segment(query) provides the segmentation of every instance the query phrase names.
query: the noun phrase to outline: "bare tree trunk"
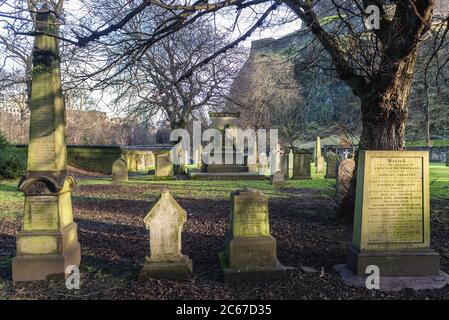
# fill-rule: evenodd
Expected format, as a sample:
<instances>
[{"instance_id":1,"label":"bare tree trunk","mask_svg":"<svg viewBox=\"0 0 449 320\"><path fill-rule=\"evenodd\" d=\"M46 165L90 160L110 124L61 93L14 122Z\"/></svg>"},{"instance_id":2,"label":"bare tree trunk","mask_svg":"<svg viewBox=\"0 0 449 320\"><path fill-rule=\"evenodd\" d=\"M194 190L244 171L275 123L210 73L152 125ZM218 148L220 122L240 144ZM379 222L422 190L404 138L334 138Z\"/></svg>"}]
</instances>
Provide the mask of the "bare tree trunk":
<instances>
[{"instance_id":1,"label":"bare tree trunk","mask_svg":"<svg viewBox=\"0 0 449 320\"><path fill-rule=\"evenodd\" d=\"M394 76L392 80L384 83L377 81L372 90L361 97L362 117L363 129L359 146L359 150L402 150L404 147L405 131L408 115L408 107L412 82L412 77L416 59L416 51L406 61L402 61L396 66L396 70L391 70ZM340 209L340 215L349 221L352 221L354 213L356 182L356 169L355 169L348 194L343 200ZM355 156L356 165L358 161L358 155Z\"/></svg>"},{"instance_id":2,"label":"bare tree trunk","mask_svg":"<svg viewBox=\"0 0 449 320\"><path fill-rule=\"evenodd\" d=\"M432 147L432 144L430 132L431 119L430 114L430 102L429 89L427 80L427 76L424 83L425 99L424 107L425 115L425 121L426 141L426 146L428 147Z\"/></svg>"}]
</instances>

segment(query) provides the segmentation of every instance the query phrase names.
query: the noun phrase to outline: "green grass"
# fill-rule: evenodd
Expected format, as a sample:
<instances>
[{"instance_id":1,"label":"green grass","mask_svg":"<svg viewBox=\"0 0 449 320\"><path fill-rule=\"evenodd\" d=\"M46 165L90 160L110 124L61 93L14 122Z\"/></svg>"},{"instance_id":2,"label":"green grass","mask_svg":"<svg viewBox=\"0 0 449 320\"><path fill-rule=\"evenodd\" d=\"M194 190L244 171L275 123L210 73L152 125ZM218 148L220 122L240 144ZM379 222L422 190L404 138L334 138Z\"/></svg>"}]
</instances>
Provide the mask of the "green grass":
<instances>
[{"instance_id":1,"label":"green grass","mask_svg":"<svg viewBox=\"0 0 449 320\"><path fill-rule=\"evenodd\" d=\"M22 207L23 195L17 188L18 181L6 181L2 180L4 181L0 181L0 217L5 216L13 217L20 215L22 211Z\"/></svg>"},{"instance_id":2,"label":"green grass","mask_svg":"<svg viewBox=\"0 0 449 320\"><path fill-rule=\"evenodd\" d=\"M144 176L131 177L130 181L125 186L135 187L138 192L123 192L123 187L116 189L103 189L93 192L85 192L81 186L104 185L112 184L109 179L87 179L78 181L79 188L74 194L74 198L79 201L96 199L94 200L106 201L110 199L152 200L159 195L161 187L167 187L176 198L223 200L228 200L230 193L238 189L247 188L254 188L264 192L270 199L279 199L293 197L324 197L334 193L335 180L325 180L322 174L316 174L312 166L312 180L290 180L286 182L285 188L281 191L269 184L268 179L263 181L257 180L238 181L232 180L215 181L197 180L158 180ZM22 215L23 203L23 194L17 190L17 181L0 181L0 217L14 217ZM442 164L430 163L430 191L432 199L449 199L449 168ZM312 190L313 194L300 192L300 189Z\"/></svg>"},{"instance_id":3,"label":"green grass","mask_svg":"<svg viewBox=\"0 0 449 320\"><path fill-rule=\"evenodd\" d=\"M426 141L424 140L418 140L414 141L406 141L406 146L409 147L425 147L426 145ZM432 140L432 146L436 147L445 146L449 146L449 140L445 139L442 139L438 140Z\"/></svg>"},{"instance_id":4,"label":"green grass","mask_svg":"<svg viewBox=\"0 0 449 320\"><path fill-rule=\"evenodd\" d=\"M431 163L430 168L430 191L432 199L449 199L449 167L447 167L443 164L438 163Z\"/></svg>"}]
</instances>

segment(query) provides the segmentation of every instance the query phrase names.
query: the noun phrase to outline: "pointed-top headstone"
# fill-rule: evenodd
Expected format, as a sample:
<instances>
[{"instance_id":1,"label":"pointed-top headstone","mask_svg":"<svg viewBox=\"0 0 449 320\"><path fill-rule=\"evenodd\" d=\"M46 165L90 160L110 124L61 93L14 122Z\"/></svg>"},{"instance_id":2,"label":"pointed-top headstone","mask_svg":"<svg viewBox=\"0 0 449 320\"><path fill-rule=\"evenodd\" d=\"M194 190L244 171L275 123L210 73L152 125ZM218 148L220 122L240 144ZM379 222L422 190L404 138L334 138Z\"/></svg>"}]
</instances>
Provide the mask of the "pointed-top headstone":
<instances>
[{"instance_id":1,"label":"pointed-top headstone","mask_svg":"<svg viewBox=\"0 0 449 320\"><path fill-rule=\"evenodd\" d=\"M181 247L181 237L183 226L187 219L187 213L175 200L167 189L163 189L159 197L150 209L148 213L143 220L146 228L150 231L150 255L146 257L144 266L141 273L142 277L165 278L186 278L190 276L192 271L192 262L187 256L182 254Z\"/></svg>"}]
</instances>

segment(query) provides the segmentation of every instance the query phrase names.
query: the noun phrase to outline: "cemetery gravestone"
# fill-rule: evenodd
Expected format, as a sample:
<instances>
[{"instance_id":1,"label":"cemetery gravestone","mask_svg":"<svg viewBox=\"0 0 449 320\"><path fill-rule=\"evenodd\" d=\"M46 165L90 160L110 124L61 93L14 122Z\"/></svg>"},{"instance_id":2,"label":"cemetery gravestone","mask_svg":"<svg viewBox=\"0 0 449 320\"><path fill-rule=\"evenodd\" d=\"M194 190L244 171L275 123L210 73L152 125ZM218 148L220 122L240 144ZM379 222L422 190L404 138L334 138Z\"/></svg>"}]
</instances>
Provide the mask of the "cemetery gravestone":
<instances>
[{"instance_id":1,"label":"cemetery gravestone","mask_svg":"<svg viewBox=\"0 0 449 320\"><path fill-rule=\"evenodd\" d=\"M183 279L191 276L192 270L192 262L188 256L182 254L181 247L181 237L183 226L187 219L186 211L181 207L171 195L168 190L164 189L161 194L144 219L145 226L150 232L150 255L145 258L145 262L140 275L142 277Z\"/></svg>"},{"instance_id":2,"label":"cemetery gravestone","mask_svg":"<svg viewBox=\"0 0 449 320\"><path fill-rule=\"evenodd\" d=\"M60 63L58 39L47 34L58 35L58 29L55 16L49 10L45 4L36 15L36 30L38 34L35 38L33 53L33 65L30 116L30 129L27 170L26 174L19 183L19 189L25 194L24 213L22 229L17 235L16 241L17 245L16 256L12 262L12 277L14 282L23 281L45 280L54 275L64 275L67 265L79 265L81 257L77 233L77 226L73 219L71 196L71 191L76 183L74 178L67 175L67 148L65 140L65 115L60 76Z\"/></svg>"},{"instance_id":3,"label":"cemetery gravestone","mask_svg":"<svg viewBox=\"0 0 449 320\"><path fill-rule=\"evenodd\" d=\"M316 173L323 173L324 171L324 158L321 154L321 143L319 135L316 140L315 153L315 159Z\"/></svg>"},{"instance_id":4,"label":"cemetery gravestone","mask_svg":"<svg viewBox=\"0 0 449 320\"><path fill-rule=\"evenodd\" d=\"M311 169L310 164L311 166L312 153L311 151L302 149L295 149L293 152L294 155L293 160L293 175L292 179L311 179Z\"/></svg>"},{"instance_id":5,"label":"cemetery gravestone","mask_svg":"<svg viewBox=\"0 0 449 320\"><path fill-rule=\"evenodd\" d=\"M232 201L230 228L227 232L226 237L226 252L220 256L225 281L266 279L281 278L285 277L288 269L280 264L277 258L276 240L271 236L269 226L268 203L267 197L262 193L253 189L245 189L231 193L231 203Z\"/></svg>"},{"instance_id":6,"label":"cemetery gravestone","mask_svg":"<svg viewBox=\"0 0 449 320\"><path fill-rule=\"evenodd\" d=\"M115 184L116 183L128 182L128 169L126 161L122 159L119 159L114 162L112 169L112 180Z\"/></svg>"},{"instance_id":7,"label":"cemetery gravestone","mask_svg":"<svg viewBox=\"0 0 449 320\"><path fill-rule=\"evenodd\" d=\"M156 177L169 177L173 176L174 171L173 170L173 166L170 159L170 153L167 149L167 151L161 152L156 153L155 173Z\"/></svg>"},{"instance_id":8,"label":"cemetery gravestone","mask_svg":"<svg viewBox=\"0 0 449 320\"><path fill-rule=\"evenodd\" d=\"M375 265L379 267L382 276L404 277L425 276L435 276L439 275L440 256L434 251L430 249L430 210L429 187L429 156L427 151L360 151L357 175L357 188L354 227L352 246L348 249L347 266L356 275L365 275L367 265Z\"/></svg>"},{"instance_id":9,"label":"cemetery gravestone","mask_svg":"<svg viewBox=\"0 0 449 320\"><path fill-rule=\"evenodd\" d=\"M280 165L280 169L285 179L289 179L289 159L288 152L289 154L289 149L281 149L280 157L281 157Z\"/></svg>"},{"instance_id":10,"label":"cemetery gravestone","mask_svg":"<svg viewBox=\"0 0 449 320\"><path fill-rule=\"evenodd\" d=\"M284 187L285 185L285 178L283 173L279 170L277 171L276 171L274 175L272 175L270 179L270 183L274 186L279 187Z\"/></svg>"},{"instance_id":11,"label":"cemetery gravestone","mask_svg":"<svg viewBox=\"0 0 449 320\"><path fill-rule=\"evenodd\" d=\"M339 157L338 156L335 152L329 152L327 158L327 163L325 179L335 179L337 174L337 162L339 161Z\"/></svg>"},{"instance_id":12,"label":"cemetery gravestone","mask_svg":"<svg viewBox=\"0 0 449 320\"><path fill-rule=\"evenodd\" d=\"M336 200L338 204L341 204L343 200L346 196L348 194L355 167L355 161L352 159L343 159L338 166L338 170L336 182Z\"/></svg>"}]
</instances>

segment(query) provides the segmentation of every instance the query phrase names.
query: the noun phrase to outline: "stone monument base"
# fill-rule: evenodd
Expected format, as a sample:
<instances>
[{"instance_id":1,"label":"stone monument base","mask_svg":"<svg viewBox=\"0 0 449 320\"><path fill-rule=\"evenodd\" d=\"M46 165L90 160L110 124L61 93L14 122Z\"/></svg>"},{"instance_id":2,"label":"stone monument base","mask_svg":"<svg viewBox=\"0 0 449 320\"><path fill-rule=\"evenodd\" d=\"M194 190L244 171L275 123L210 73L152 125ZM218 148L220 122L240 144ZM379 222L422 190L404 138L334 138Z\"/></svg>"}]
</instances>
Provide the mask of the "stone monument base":
<instances>
[{"instance_id":1,"label":"stone monument base","mask_svg":"<svg viewBox=\"0 0 449 320\"><path fill-rule=\"evenodd\" d=\"M14 282L26 281L45 280L55 276L64 276L67 266L72 265L79 266L81 258L80 245L77 241L71 245L70 243L73 239L77 239L76 234L77 223L73 223L60 231L22 231L17 235L18 255L12 259L12 277ZM39 243L38 241L48 243L47 248L54 244L54 249L48 249L54 252L40 254L36 253L32 254L28 253L34 248L29 243ZM61 249L63 253L56 253ZM22 253L21 248L25 249ZM75 238L72 237L75 233Z\"/></svg>"},{"instance_id":2,"label":"stone monument base","mask_svg":"<svg viewBox=\"0 0 449 320\"><path fill-rule=\"evenodd\" d=\"M191 179L204 180L265 180L266 178L265 176L254 172L243 172L221 173L198 172L197 172L190 172L189 176Z\"/></svg>"},{"instance_id":3,"label":"stone monument base","mask_svg":"<svg viewBox=\"0 0 449 320\"><path fill-rule=\"evenodd\" d=\"M290 179L295 180L310 180L313 178L310 176L294 176Z\"/></svg>"},{"instance_id":4,"label":"stone monument base","mask_svg":"<svg viewBox=\"0 0 449 320\"><path fill-rule=\"evenodd\" d=\"M152 262L148 261L148 256L140 272L139 279L153 278L158 279L189 279L192 275L193 266L192 261L187 255L183 255L183 257L180 261L170 262Z\"/></svg>"},{"instance_id":5,"label":"stone monument base","mask_svg":"<svg viewBox=\"0 0 449 320\"><path fill-rule=\"evenodd\" d=\"M449 275L439 269L438 275L411 277L398 277L384 276L380 275L379 291L399 291L408 288L415 290L440 289L449 283ZM345 264L335 265L334 268L339 275L344 283L350 286L366 288L366 279L368 275L364 276L356 276Z\"/></svg>"},{"instance_id":6,"label":"stone monument base","mask_svg":"<svg viewBox=\"0 0 449 320\"><path fill-rule=\"evenodd\" d=\"M221 266L223 273L223 278L224 282L251 281L261 281L282 280L287 278L290 270L294 270L294 268L283 266L278 260L274 266L260 266L240 268L230 267L228 259L226 258L226 254L223 252L219 254L219 258Z\"/></svg>"},{"instance_id":7,"label":"stone monument base","mask_svg":"<svg viewBox=\"0 0 449 320\"><path fill-rule=\"evenodd\" d=\"M370 265L377 265L380 269L381 276L402 277L438 276L440 272L440 255L433 250L427 249L404 251L370 251L360 252L357 248L350 246L347 251L346 262L347 267L356 275L365 275L366 267Z\"/></svg>"},{"instance_id":8,"label":"stone monument base","mask_svg":"<svg viewBox=\"0 0 449 320\"><path fill-rule=\"evenodd\" d=\"M244 165L236 164L210 164L208 165L207 166L207 172L210 173L233 173L244 172L248 172L249 170L248 166Z\"/></svg>"}]
</instances>

